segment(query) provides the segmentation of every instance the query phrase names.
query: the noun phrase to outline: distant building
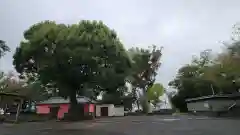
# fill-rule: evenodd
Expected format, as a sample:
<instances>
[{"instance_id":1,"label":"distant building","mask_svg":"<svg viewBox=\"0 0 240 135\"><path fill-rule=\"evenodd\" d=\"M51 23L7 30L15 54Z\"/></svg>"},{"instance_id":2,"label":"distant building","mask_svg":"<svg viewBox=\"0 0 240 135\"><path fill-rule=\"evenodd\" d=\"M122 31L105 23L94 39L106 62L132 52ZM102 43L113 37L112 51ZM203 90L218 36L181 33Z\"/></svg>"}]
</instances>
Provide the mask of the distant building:
<instances>
[{"instance_id":1,"label":"distant building","mask_svg":"<svg viewBox=\"0 0 240 135\"><path fill-rule=\"evenodd\" d=\"M56 115L55 117L58 119L63 119L65 114L67 114L69 110L70 106L70 101L69 99L65 99L61 97L53 97L49 99L38 103L36 105L36 109L38 114L49 114ZM80 96L82 97L77 97L77 100L78 104L83 104L84 106L84 114L90 115L88 114L95 115L95 102L86 97Z\"/></svg>"},{"instance_id":2,"label":"distant building","mask_svg":"<svg viewBox=\"0 0 240 135\"><path fill-rule=\"evenodd\" d=\"M96 117L100 117L113 116L124 116L124 106L111 104L96 104Z\"/></svg>"},{"instance_id":3,"label":"distant building","mask_svg":"<svg viewBox=\"0 0 240 135\"><path fill-rule=\"evenodd\" d=\"M218 95L205 96L201 97L188 99L186 100L187 104L188 111L193 112L210 112L218 114L221 113L226 113L232 111L232 112L240 110L240 93L234 93L236 94Z\"/></svg>"},{"instance_id":4,"label":"distant building","mask_svg":"<svg viewBox=\"0 0 240 135\"><path fill-rule=\"evenodd\" d=\"M102 103L94 101L93 101L87 97L81 96L79 97L77 97L78 104L82 104L84 107L84 116L100 117L109 116L124 116L124 106L111 104L112 103ZM65 99L61 97L53 97L49 99L38 103L36 105L36 109L38 114L46 115L50 115L55 117L58 119L63 119L66 113L67 114L68 113L70 106L70 101L69 99Z\"/></svg>"},{"instance_id":5,"label":"distant building","mask_svg":"<svg viewBox=\"0 0 240 135\"><path fill-rule=\"evenodd\" d=\"M22 111L22 107L24 100L28 99L24 96L16 94L8 93L6 93L0 92L0 107L1 113L0 115L4 114L9 113L9 114L14 113L15 117L15 120L13 121L17 122L21 111Z\"/></svg>"}]
</instances>

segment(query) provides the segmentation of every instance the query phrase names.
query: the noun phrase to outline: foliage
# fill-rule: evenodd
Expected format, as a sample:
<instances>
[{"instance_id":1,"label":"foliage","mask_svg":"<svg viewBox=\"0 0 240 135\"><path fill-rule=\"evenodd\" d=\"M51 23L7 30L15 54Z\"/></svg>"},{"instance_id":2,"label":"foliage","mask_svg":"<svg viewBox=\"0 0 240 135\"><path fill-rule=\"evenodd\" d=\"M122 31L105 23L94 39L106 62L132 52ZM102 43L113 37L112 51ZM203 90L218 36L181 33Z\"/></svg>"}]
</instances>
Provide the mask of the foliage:
<instances>
[{"instance_id":1,"label":"foliage","mask_svg":"<svg viewBox=\"0 0 240 135\"><path fill-rule=\"evenodd\" d=\"M0 58L2 58L5 54L5 53L10 51L10 48L6 45L5 41L1 40L0 41ZM6 77L5 73L1 71L0 72L0 92L4 92L3 91L6 87L6 82L5 84Z\"/></svg>"},{"instance_id":2,"label":"foliage","mask_svg":"<svg viewBox=\"0 0 240 135\"><path fill-rule=\"evenodd\" d=\"M187 112L188 111L187 106L186 102L185 104L185 99L182 94L176 94L178 95L174 95L174 96L170 98L170 102L171 102L173 108L176 109L177 109L181 112Z\"/></svg>"},{"instance_id":3,"label":"foliage","mask_svg":"<svg viewBox=\"0 0 240 135\"><path fill-rule=\"evenodd\" d=\"M24 36L25 40L21 42L14 55L14 62L13 63L17 71L24 77L28 77L30 76L37 79L45 86L50 83L55 85L54 86L58 89L61 96L70 97L71 103L76 105L76 94L82 95L89 90L98 90L97 93L101 91L113 92L125 84L124 80L130 69L131 65L129 57L117 36L116 33L101 22L95 21L88 21L84 20L76 24L70 25L60 24L50 21L41 22L34 25L24 32Z\"/></svg>"},{"instance_id":4,"label":"foliage","mask_svg":"<svg viewBox=\"0 0 240 135\"><path fill-rule=\"evenodd\" d=\"M160 62L159 61L162 54L161 53L161 48L160 50L156 49L156 46L152 45L153 49L151 50L135 48L130 49L129 51L132 58L134 65L133 63L132 84L135 86L144 89L145 92L149 87L151 87L152 86L154 81L155 81L155 76L157 75L157 71L160 66Z\"/></svg>"},{"instance_id":5,"label":"foliage","mask_svg":"<svg viewBox=\"0 0 240 135\"><path fill-rule=\"evenodd\" d=\"M172 97L172 101L176 108L177 107L181 110L186 110L186 106L185 99L189 98L193 98L202 96L206 96L214 94L228 94L237 92L240 87L240 79L239 81L240 73L240 56L239 58L240 50L240 42L238 41L228 44L225 51L217 55L215 59L212 58L210 54L211 54L209 50L202 52L198 58L193 59L192 64L186 65L179 69L176 77L173 81L169 82L169 85L178 90L178 93Z\"/></svg>"},{"instance_id":6,"label":"foliage","mask_svg":"<svg viewBox=\"0 0 240 135\"><path fill-rule=\"evenodd\" d=\"M6 45L5 41L1 40L0 41L0 58L5 55L5 53L10 51L10 48Z\"/></svg>"},{"instance_id":7,"label":"foliage","mask_svg":"<svg viewBox=\"0 0 240 135\"><path fill-rule=\"evenodd\" d=\"M40 87L40 83L36 82L29 84L26 83L26 81L19 79L13 72L9 72L7 75L3 74L3 76L0 82L0 92L11 94L14 94L24 96L28 98L30 100L37 101L42 100L47 98L46 92L42 92L44 91L44 88Z\"/></svg>"},{"instance_id":8,"label":"foliage","mask_svg":"<svg viewBox=\"0 0 240 135\"><path fill-rule=\"evenodd\" d=\"M2 72L1 74L1 78L0 85L1 85L0 92L9 93L14 93L20 89L22 87L23 83L19 81L15 78L14 73L13 75L10 71L8 74L6 74Z\"/></svg>"},{"instance_id":9,"label":"foliage","mask_svg":"<svg viewBox=\"0 0 240 135\"><path fill-rule=\"evenodd\" d=\"M157 49L155 45L153 45L152 48L152 50L135 48L131 48L129 51L129 53L132 59L133 63L133 71L130 78L133 88L134 92L137 92L136 90L137 88L141 89L143 94L139 99L142 100L141 102L144 112L148 112L148 102L149 102L147 98L147 90L154 84L156 75L157 75L157 72L160 66L160 59L162 54L161 49ZM132 95L136 95L136 93L135 94Z\"/></svg>"},{"instance_id":10,"label":"foliage","mask_svg":"<svg viewBox=\"0 0 240 135\"><path fill-rule=\"evenodd\" d=\"M52 90L50 88L50 90L47 88L42 86L42 83L38 81L34 81L36 82L32 82L26 85L28 86L25 86L25 89L29 90L28 91L26 94L27 97L33 101L36 102L45 100L52 96L50 91Z\"/></svg>"},{"instance_id":11,"label":"foliage","mask_svg":"<svg viewBox=\"0 0 240 135\"><path fill-rule=\"evenodd\" d=\"M136 47L137 48L130 48L128 51L128 52L133 64L132 65L132 72L129 76L128 79L132 86L132 95L135 97L137 106L138 106L138 109L140 109L140 103L141 98L139 97L142 96L138 93L142 93L141 92L139 88L141 87L141 82L138 77L140 73L141 73L146 69L148 68L148 62L150 55L151 57L150 50Z\"/></svg>"},{"instance_id":12,"label":"foliage","mask_svg":"<svg viewBox=\"0 0 240 135\"><path fill-rule=\"evenodd\" d=\"M163 95L165 90L164 89L163 85L159 83L154 84L151 88L148 89L147 94L148 99L154 106L158 105L156 104L162 101L159 99L161 95L162 96Z\"/></svg>"},{"instance_id":13,"label":"foliage","mask_svg":"<svg viewBox=\"0 0 240 135\"><path fill-rule=\"evenodd\" d=\"M168 83L170 84L168 85L178 90L177 94L174 95L171 99L171 101L173 105L174 106L182 111L186 111L186 106L185 99L189 98L193 98L201 96L205 96L213 94L211 89L216 89L216 87L212 80L209 79L211 78L206 78L206 73L206 69L210 66L212 66L212 62L210 56L211 51L207 50L206 50L202 52L201 52L199 57L194 57L191 64L187 65L184 66L179 69L177 74L174 80Z\"/></svg>"}]
</instances>

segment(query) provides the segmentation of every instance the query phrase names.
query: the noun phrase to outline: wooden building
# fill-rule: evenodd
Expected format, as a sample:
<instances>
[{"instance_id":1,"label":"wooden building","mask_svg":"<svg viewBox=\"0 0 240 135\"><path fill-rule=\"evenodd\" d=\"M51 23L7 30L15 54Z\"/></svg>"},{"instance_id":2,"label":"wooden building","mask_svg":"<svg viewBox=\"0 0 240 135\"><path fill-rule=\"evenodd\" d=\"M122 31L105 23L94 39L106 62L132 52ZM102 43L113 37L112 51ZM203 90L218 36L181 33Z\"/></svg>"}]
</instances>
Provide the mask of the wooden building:
<instances>
[{"instance_id":1,"label":"wooden building","mask_svg":"<svg viewBox=\"0 0 240 135\"><path fill-rule=\"evenodd\" d=\"M15 120L13 121L17 122L21 111L22 105L24 101L27 98L24 96L15 94L7 93L0 93L0 107L3 111L4 109L4 114L2 115L6 115L7 118L7 114L6 114L10 109L11 111L11 113L12 111L14 115L15 113Z\"/></svg>"}]
</instances>

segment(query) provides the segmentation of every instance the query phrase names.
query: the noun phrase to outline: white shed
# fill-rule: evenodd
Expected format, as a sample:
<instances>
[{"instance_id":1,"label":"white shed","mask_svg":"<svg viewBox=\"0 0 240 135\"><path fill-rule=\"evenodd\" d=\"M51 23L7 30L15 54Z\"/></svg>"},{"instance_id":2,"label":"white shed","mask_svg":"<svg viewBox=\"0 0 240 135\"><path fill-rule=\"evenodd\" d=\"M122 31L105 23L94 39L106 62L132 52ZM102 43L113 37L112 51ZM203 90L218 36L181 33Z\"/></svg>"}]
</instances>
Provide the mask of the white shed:
<instances>
[{"instance_id":1,"label":"white shed","mask_svg":"<svg viewBox=\"0 0 240 135\"><path fill-rule=\"evenodd\" d=\"M115 106L114 109L115 107L114 112L115 113L114 116L124 116L124 106Z\"/></svg>"},{"instance_id":2,"label":"white shed","mask_svg":"<svg viewBox=\"0 0 240 135\"><path fill-rule=\"evenodd\" d=\"M114 109L115 109L113 104L99 104L101 105L96 105L96 115L97 117L102 116L114 116Z\"/></svg>"},{"instance_id":3,"label":"white shed","mask_svg":"<svg viewBox=\"0 0 240 135\"><path fill-rule=\"evenodd\" d=\"M96 105L96 117L105 116L124 116L124 107L122 106L114 106L114 104L98 104L100 105Z\"/></svg>"}]
</instances>

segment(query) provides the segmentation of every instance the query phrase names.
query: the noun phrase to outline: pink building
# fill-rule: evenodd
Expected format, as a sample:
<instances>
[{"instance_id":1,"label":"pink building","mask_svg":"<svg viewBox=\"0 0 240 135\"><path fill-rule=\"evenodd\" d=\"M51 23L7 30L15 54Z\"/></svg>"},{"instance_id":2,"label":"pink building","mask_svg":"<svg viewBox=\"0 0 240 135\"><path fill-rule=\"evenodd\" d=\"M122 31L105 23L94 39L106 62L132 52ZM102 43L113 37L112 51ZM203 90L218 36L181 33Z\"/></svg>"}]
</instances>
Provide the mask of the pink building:
<instances>
[{"instance_id":1,"label":"pink building","mask_svg":"<svg viewBox=\"0 0 240 135\"><path fill-rule=\"evenodd\" d=\"M40 114L55 114L57 118L58 119L62 119L64 118L64 114L68 113L68 111L70 107L70 101L69 99L65 99L61 97L53 97L49 99L36 104L37 113ZM78 97L77 100L79 104L83 104L84 106L84 114L88 114L95 115L95 106L93 102L89 98L81 96L82 97Z\"/></svg>"}]
</instances>

